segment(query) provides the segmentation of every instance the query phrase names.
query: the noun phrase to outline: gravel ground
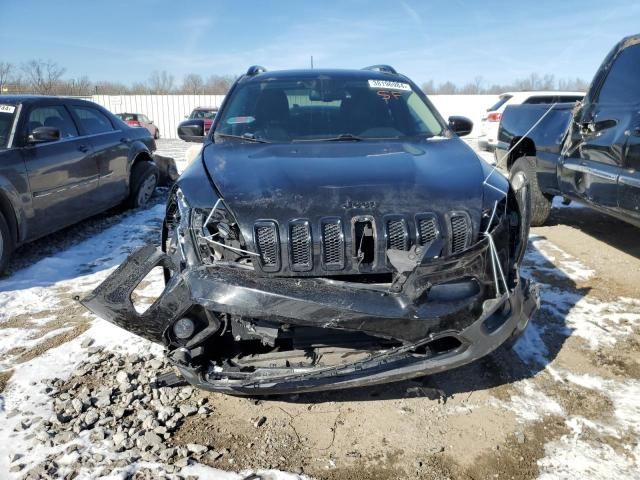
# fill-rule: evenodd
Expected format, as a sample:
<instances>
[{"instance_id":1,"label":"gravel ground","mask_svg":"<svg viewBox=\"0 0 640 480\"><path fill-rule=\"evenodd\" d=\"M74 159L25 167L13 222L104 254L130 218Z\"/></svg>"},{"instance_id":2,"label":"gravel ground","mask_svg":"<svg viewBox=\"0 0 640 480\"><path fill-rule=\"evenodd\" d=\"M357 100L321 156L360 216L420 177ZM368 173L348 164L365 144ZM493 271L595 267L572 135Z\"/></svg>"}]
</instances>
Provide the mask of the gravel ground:
<instances>
[{"instance_id":1,"label":"gravel ground","mask_svg":"<svg viewBox=\"0 0 640 480\"><path fill-rule=\"evenodd\" d=\"M640 249L635 228L578 206L554 208L549 227L533 228L524 268L541 285L542 307L513 351L501 350L470 366L413 381L351 391L256 399L232 397L195 390L190 387L151 388L155 372L167 370L160 348L90 315L72 299L90 291L136 247L158 239L166 190L158 190L149 208L134 212L109 212L21 248L6 277L0 280L0 478L202 478L238 480L257 472L265 479L465 479L510 478L516 479L639 478L640 464L640 335ZM159 153L174 157L183 168L187 144L174 140L159 140ZM157 284L147 282L139 292L142 303L157 294Z\"/></svg>"}]
</instances>

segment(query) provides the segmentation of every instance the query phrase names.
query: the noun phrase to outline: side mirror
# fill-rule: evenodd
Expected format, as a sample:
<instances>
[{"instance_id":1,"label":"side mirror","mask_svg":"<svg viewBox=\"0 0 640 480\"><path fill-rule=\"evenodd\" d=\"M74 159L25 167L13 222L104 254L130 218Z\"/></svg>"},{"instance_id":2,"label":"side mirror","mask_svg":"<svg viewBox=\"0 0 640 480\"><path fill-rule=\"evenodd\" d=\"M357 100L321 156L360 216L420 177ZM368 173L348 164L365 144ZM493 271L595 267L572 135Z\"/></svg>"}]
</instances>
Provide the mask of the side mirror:
<instances>
[{"instance_id":1,"label":"side mirror","mask_svg":"<svg viewBox=\"0 0 640 480\"><path fill-rule=\"evenodd\" d=\"M153 120L149 120L149 124L153 124L155 122Z\"/></svg>"},{"instance_id":2,"label":"side mirror","mask_svg":"<svg viewBox=\"0 0 640 480\"><path fill-rule=\"evenodd\" d=\"M53 127L42 126L34 129L28 137L28 143L35 144L40 143L51 142L56 141L60 139L60 129Z\"/></svg>"},{"instance_id":3,"label":"side mirror","mask_svg":"<svg viewBox=\"0 0 640 480\"><path fill-rule=\"evenodd\" d=\"M469 134L473 129L473 122L469 119L465 117L461 116L451 116L448 120L450 129L455 132L459 136L464 136Z\"/></svg>"},{"instance_id":4,"label":"side mirror","mask_svg":"<svg viewBox=\"0 0 640 480\"><path fill-rule=\"evenodd\" d=\"M204 120L200 119L193 119L181 122L178 126L177 131L179 138L187 142L201 143L204 142L205 137L205 133Z\"/></svg>"}]
</instances>

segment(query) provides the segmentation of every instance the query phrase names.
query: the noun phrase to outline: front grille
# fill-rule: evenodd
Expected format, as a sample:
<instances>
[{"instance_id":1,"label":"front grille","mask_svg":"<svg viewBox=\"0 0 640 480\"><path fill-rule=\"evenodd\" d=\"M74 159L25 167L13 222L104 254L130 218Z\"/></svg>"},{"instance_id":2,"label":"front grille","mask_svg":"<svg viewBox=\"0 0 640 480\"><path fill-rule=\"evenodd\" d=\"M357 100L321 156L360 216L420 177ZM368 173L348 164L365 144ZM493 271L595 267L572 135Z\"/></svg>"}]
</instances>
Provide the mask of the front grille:
<instances>
[{"instance_id":1,"label":"front grille","mask_svg":"<svg viewBox=\"0 0 640 480\"><path fill-rule=\"evenodd\" d=\"M280 253L277 225L273 222L257 222L254 228L255 243L262 262L263 269L267 271L277 271L280 267Z\"/></svg>"},{"instance_id":2,"label":"front grille","mask_svg":"<svg viewBox=\"0 0 640 480\"><path fill-rule=\"evenodd\" d=\"M469 221L465 215L453 214L450 219L451 225L451 252L455 254L461 252L467 248L469 244L471 235Z\"/></svg>"},{"instance_id":3,"label":"front grille","mask_svg":"<svg viewBox=\"0 0 640 480\"><path fill-rule=\"evenodd\" d=\"M435 217L428 217L424 218L420 218L418 221L418 225L419 241L420 245L424 245L436 239L438 235L437 221L436 221Z\"/></svg>"},{"instance_id":4,"label":"front grille","mask_svg":"<svg viewBox=\"0 0 640 480\"><path fill-rule=\"evenodd\" d=\"M331 221L327 221L322 224L322 254L324 267L331 270L341 269L344 265L344 235L342 229L342 223L338 220L333 220Z\"/></svg>"},{"instance_id":5,"label":"front grille","mask_svg":"<svg viewBox=\"0 0 640 480\"><path fill-rule=\"evenodd\" d=\"M297 221L291 223L289 229L289 246L291 254L291 259L292 269L298 271L302 271L311 269L312 265L311 235L309 223L305 221Z\"/></svg>"},{"instance_id":6,"label":"front grille","mask_svg":"<svg viewBox=\"0 0 640 480\"><path fill-rule=\"evenodd\" d=\"M400 219L395 219L387 221L387 249L408 250L409 248L409 238L405 220Z\"/></svg>"},{"instance_id":7,"label":"front grille","mask_svg":"<svg viewBox=\"0 0 640 480\"><path fill-rule=\"evenodd\" d=\"M361 272L364 264L372 272L387 272L392 266L387 262L375 263L388 249L409 251L412 246L425 246L440 238L448 242L444 254L458 254L469 248L473 239L471 217L465 211L454 211L444 215L441 222L436 213L426 212L418 213L413 217L397 213L385 215L377 225L382 226L377 230L375 217L341 218L337 216L321 218L318 224L312 224L308 219L274 220L259 220L254 224L253 237L255 251L259 256L259 261L255 262L257 268L269 273L319 275L330 272L350 274ZM355 257L360 248L362 257ZM353 247L353 258L348 254Z\"/></svg>"}]
</instances>

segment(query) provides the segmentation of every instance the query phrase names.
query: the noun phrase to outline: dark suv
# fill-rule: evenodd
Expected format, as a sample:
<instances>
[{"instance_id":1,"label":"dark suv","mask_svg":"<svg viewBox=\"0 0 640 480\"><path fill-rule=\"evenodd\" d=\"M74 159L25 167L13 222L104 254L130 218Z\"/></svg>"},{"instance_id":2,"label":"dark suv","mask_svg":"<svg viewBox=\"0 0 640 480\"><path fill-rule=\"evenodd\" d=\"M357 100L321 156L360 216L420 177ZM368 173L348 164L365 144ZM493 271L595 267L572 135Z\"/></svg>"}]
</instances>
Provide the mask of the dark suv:
<instances>
[{"instance_id":1,"label":"dark suv","mask_svg":"<svg viewBox=\"0 0 640 480\"><path fill-rule=\"evenodd\" d=\"M549 217L554 196L561 196L568 200L575 200L592 208L640 227L640 34L622 39L609 53L597 71L586 95L581 102L555 105L527 105L508 107L504 112L499 130L496 157L498 165L508 170L514 184L525 180L531 185L532 207L532 226L543 225Z\"/></svg>"},{"instance_id":2,"label":"dark suv","mask_svg":"<svg viewBox=\"0 0 640 480\"><path fill-rule=\"evenodd\" d=\"M0 274L6 266L10 256L16 246L45 235L124 202L133 207L144 205L149 199L158 181L159 173L152 156L156 145L146 129L132 128L98 105L78 99L30 96L0 96Z\"/></svg>"},{"instance_id":3,"label":"dark suv","mask_svg":"<svg viewBox=\"0 0 640 480\"><path fill-rule=\"evenodd\" d=\"M457 116L445 122L418 86L386 65L359 70L308 70L269 72L254 66L232 86L206 138L203 120L187 120L178 129L183 140L205 141L201 152L177 182L169 197L160 248L150 245L137 252L82 302L101 317L167 347L168 356L189 382L207 389L240 394L280 393L342 388L399 380L450 369L482 357L506 342L512 342L524 329L537 305L537 290L518 274L528 237L528 191L525 183L516 191L457 136L471 132L471 121ZM141 315L130 299L137 286L157 265L165 269L166 286L161 296Z\"/></svg>"}]
</instances>

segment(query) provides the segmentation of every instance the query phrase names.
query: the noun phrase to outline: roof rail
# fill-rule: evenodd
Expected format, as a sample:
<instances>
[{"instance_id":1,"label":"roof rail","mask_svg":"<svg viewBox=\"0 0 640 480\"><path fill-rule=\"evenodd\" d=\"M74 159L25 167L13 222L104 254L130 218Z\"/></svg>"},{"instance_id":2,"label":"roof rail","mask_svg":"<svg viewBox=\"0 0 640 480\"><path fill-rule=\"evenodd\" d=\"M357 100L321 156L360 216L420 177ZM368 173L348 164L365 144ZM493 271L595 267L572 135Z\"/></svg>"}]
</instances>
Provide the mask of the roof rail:
<instances>
[{"instance_id":1,"label":"roof rail","mask_svg":"<svg viewBox=\"0 0 640 480\"><path fill-rule=\"evenodd\" d=\"M397 74L397 72L392 66L381 64L377 65L374 65L363 68L362 70L367 70L378 71L384 73L393 74Z\"/></svg>"},{"instance_id":2,"label":"roof rail","mask_svg":"<svg viewBox=\"0 0 640 480\"><path fill-rule=\"evenodd\" d=\"M246 73L247 76L253 76L268 71L263 67L258 65L254 65L250 67L249 68Z\"/></svg>"}]
</instances>

